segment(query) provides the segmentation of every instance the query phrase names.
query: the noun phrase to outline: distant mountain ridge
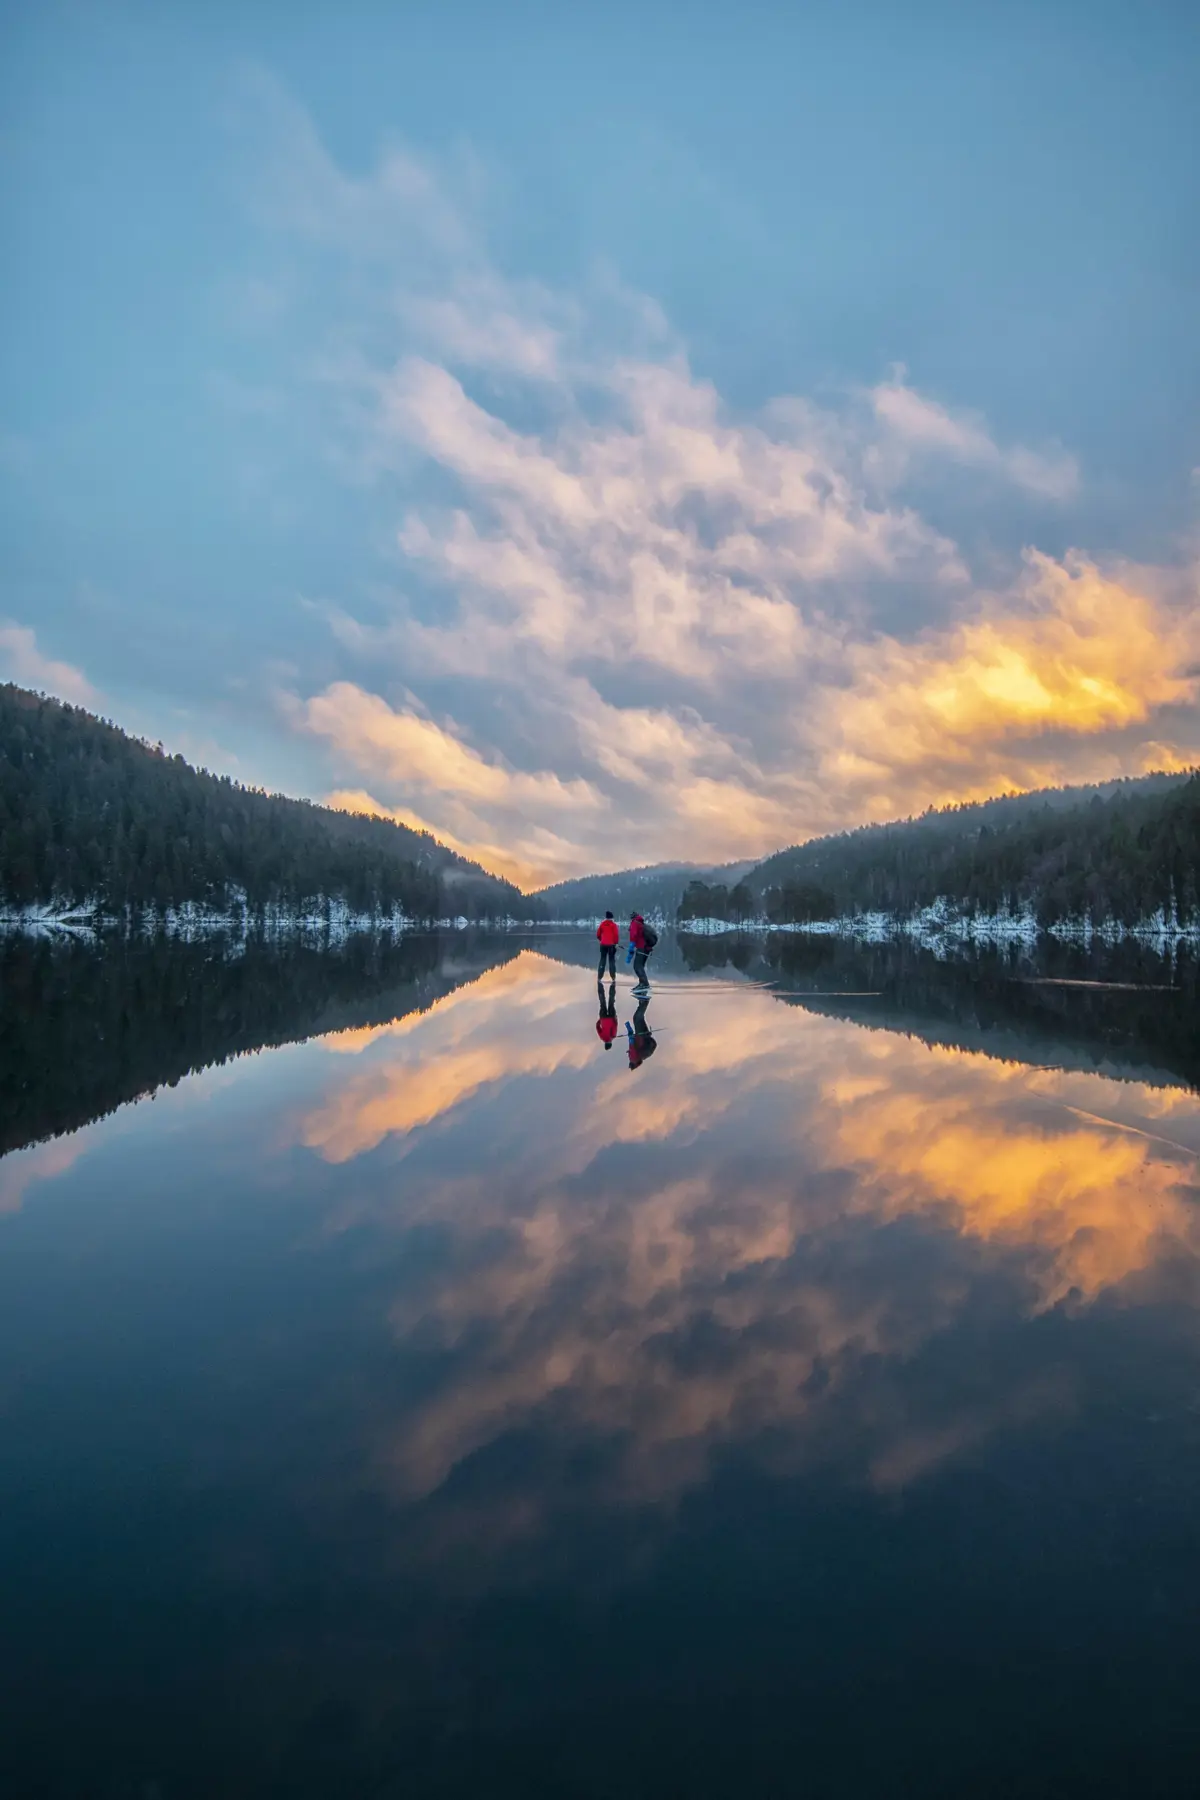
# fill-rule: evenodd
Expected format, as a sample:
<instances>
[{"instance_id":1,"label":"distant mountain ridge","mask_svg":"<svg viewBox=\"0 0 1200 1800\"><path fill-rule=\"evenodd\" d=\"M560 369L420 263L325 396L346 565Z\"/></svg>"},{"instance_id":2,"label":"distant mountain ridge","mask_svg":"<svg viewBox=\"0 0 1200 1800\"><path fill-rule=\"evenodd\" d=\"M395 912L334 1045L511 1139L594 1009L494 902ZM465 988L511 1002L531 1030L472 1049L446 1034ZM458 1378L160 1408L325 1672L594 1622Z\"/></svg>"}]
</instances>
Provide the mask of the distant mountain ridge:
<instances>
[{"instance_id":1,"label":"distant mountain ridge","mask_svg":"<svg viewBox=\"0 0 1200 1800\"><path fill-rule=\"evenodd\" d=\"M561 920L598 916L610 909L618 916L627 916L635 911L673 916L687 882L698 877L735 882L755 865L751 862L721 865L669 862L605 874L594 874L560 882L536 891L532 897L541 905L545 917Z\"/></svg>"}]
</instances>

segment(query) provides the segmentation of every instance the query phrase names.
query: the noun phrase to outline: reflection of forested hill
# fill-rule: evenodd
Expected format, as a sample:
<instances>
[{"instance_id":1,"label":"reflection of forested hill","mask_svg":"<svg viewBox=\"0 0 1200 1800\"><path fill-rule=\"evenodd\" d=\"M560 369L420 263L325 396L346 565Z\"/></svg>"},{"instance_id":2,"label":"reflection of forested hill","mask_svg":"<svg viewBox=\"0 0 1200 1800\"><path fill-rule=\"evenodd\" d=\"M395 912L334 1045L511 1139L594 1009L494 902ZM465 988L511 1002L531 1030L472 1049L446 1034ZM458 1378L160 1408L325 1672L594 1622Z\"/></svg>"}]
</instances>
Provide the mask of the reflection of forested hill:
<instances>
[{"instance_id":1,"label":"reflection of forested hill","mask_svg":"<svg viewBox=\"0 0 1200 1800\"><path fill-rule=\"evenodd\" d=\"M359 933L338 949L315 949L294 941L272 946L255 941L233 948L219 940L190 945L172 941L107 940L102 951L76 941L0 937L0 1153L77 1128L123 1104L235 1055L339 1029L382 1023L415 1011L519 952L520 940L466 932L439 939L436 933L394 940Z\"/></svg>"},{"instance_id":2,"label":"reflection of forested hill","mask_svg":"<svg viewBox=\"0 0 1200 1800\"><path fill-rule=\"evenodd\" d=\"M682 953L694 970L731 964L753 978L775 981L791 1003L866 1025L910 1033L932 1043L950 1044L1010 1060L1107 1071L1128 1078L1183 1081L1200 1090L1200 980L1195 959L1184 958L1174 967L1157 956L1131 948L1086 957L1051 942L1035 961L982 952L960 960L942 961L907 940L871 945L836 937L748 936L727 938L679 937ZM1059 985L1079 981L1129 983L1126 987Z\"/></svg>"}]
</instances>

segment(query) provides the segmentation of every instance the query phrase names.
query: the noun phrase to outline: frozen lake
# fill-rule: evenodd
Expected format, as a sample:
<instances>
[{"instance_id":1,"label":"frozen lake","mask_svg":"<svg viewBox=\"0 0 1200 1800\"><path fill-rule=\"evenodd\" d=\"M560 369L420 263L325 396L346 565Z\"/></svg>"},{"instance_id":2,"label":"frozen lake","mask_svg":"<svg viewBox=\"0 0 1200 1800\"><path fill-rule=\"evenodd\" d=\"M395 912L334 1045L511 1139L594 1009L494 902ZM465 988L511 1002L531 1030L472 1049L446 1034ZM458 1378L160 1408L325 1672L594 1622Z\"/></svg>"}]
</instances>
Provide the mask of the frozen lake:
<instances>
[{"instance_id":1,"label":"frozen lake","mask_svg":"<svg viewBox=\"0 0 1200 1800\"><path fill-rule=\"evenodd\" d=\"M0 1164L0 1783L15 1795L170 1800L283 1796L936 1796L1191 1795L1200 1763L1200 1050L1195 967L1149 957L937 960L911 947L664 938L640 1016L623 967L611 1005L587 936L449 934L374 950L222 952L221 945L92 949L8 941L3 947L4 1157Z\"/></svg>"}]
</instances>

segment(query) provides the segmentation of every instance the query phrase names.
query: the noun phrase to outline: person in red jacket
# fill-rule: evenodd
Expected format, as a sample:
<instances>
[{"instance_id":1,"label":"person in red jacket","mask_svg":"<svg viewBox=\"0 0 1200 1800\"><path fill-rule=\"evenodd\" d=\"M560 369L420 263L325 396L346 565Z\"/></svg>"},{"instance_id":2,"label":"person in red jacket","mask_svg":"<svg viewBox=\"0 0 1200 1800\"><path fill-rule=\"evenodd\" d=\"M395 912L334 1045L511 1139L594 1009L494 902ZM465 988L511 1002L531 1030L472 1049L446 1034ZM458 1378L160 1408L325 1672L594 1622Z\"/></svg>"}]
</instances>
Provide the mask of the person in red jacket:
<instances>
[{"instance_id":1,"label":"person in red jacket","mask_svg":"<svg viewBox=\"0 0 1200 1800\"><path fill-rule=\"evenodd\" d=\"M606 1051L610 1050L617 1035L618 1025L615 1003L615 983L610 983L606 1000L602 981L598 980L598 998L600 1010L596 1026L596 1031Z\"/></svg>"},{"instance_id":2,"label":"person in red jacket","mask_svg":"<svg viewBox=\"0 0 1200 1800\"><path fill-rule=\"evenodd\" d=\"M629 930L629 940L634 952L633 960L635 979L635 992L647 987L646 974L646 958L657 942L657 934L649 938L643 916L636 912L631 915Z\"/></svg>"},{"instance_id":3,"label":"person in red jacket","mask_svg":"<svg viewBox=\"0 0 1200 1800\"><path fill-rule=\"evenodd\" d=\"M615 952L619 939L619 929L615 922L612 912L608 911L598 928L596 935L600 944L600 955L598 973L599 978L603 978L607 961L610 979L615 981Z\"/></svg>"}]
</instances>

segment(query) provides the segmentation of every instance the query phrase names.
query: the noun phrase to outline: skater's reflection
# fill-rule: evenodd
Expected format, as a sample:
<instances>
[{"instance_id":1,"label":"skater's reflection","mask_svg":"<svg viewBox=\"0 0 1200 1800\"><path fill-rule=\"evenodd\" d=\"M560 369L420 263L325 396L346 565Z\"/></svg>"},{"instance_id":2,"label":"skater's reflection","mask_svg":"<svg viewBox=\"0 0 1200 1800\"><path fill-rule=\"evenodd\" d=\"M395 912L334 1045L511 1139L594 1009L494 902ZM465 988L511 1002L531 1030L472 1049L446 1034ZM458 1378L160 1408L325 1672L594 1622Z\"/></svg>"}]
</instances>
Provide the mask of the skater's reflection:
<instances>
[{"instance_id":1,"label":"skater's reflection","mask_svg":"<svg viewBox=\"0 0 1200 1800\"><path fill-rule=\"evenodd\" d=\"M598 979L597 988L599 1007L599 1016L596 1023L596 1031L606 1050L611 1050L618 1028L615 1006L616 983L609 984L606 998L603 981Z\"/></svg>"},{"instance_id":2,"label":"skater's reflection","mask_svg":"<svg viewBox=\"0 0 1200 1800\"><path fill-rule=\"evenodd\" d=\"M627 1023L629 1068L634 1071L657 1050L657 1044L647 1021L647 1010L651 996L647 994L640 999L632 1021Z\"/></svg>"}]
</instances>

